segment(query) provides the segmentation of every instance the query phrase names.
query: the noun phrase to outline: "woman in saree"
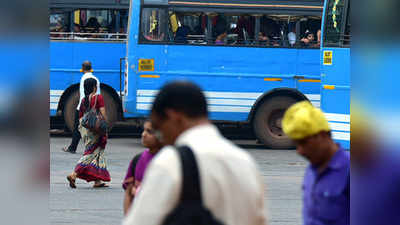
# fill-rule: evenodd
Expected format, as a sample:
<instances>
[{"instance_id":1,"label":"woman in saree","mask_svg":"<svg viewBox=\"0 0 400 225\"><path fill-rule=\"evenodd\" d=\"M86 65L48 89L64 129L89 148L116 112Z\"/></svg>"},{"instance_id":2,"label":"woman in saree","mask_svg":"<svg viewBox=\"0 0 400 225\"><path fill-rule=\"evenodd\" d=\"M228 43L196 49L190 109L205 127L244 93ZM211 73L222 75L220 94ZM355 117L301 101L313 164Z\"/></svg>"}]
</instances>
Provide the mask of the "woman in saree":
<instances>
[{"instance_id":1,"label":"woman in saree","mask_svg":"<svg viewBox=\"0 0 400 225\"><path fill-rule=\"evenodd\" d=\"M109 173L107 169L106 160L104 156L104 152L107 141L107 134L92 130L87 129L80 124L79 129L85 146L85 150L83 156L79 160L73 172L67 176L67 179L71 188L76 188L76 178L82 179L88 182L94 181L93 188L102 187L108 187L105 183L111 181ZM84 89L85 97L82 101L79 112L79 120L81 120L84 114L92 108L94 108L100 112L105 120L107 121L103 97L102 95L96 95L97 87L97 82L94 78L89 78L84 81Z\"/></svg>"}]
</instances>

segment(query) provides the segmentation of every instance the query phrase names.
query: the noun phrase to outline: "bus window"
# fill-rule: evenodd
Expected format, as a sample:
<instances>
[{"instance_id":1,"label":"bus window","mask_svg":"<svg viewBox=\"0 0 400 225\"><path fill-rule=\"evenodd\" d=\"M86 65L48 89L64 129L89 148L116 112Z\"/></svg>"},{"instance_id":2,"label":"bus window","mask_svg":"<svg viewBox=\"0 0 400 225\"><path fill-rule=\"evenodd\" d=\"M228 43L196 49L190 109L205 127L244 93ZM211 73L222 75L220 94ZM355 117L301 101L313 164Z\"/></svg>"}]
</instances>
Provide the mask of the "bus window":
<instances>
[{"instance_id":1,"label":"bus window","mask_svg":"<svg viewBox=\"0 0 400 225\"><path fill-rule=\"evenodd\" d=\"M63 39L67 37L67 32L69 32L69 18L68 13L62 12L51 12L50 15L49 20L50 18L50 37L56 39Z\"/></svg>"},{"instance_id":2,"label":"bus window","mask_svg":"<svg viewBox=\"0 0 400 225\"><path fill-rule=\"evenodd\" d=\"M343 24L343 17L345 6L344 8L345 1L343 0L339 0L335 1L329 1L328 6L326 10L326 16L325 20L326 20L324 31L324 46L327 47L341 47L343 43L343 39L341 36Z\"/></svg>"},{"instance_id":3,"label":"bus window","mask_svg":"<svg viewBox=\"0 0 400 225\"><path fill-rule=\"evenodd\" d=\"M219 14L213 18L213 36L215 41L215 45L221 45L225 44L230 45L250 45L254 43L255 37L255 17L245 14Z\"/></svg>"},{"instance_id":4,"label":"bus window","mask_svg":"<svg viewBox=\"0 0 400 225\"><path fill-rule=\"evenodd\" d=\"M207 24L208 16L201 12L183 12L169 11L169 32L168 37L169 41L173 43L196 44L207 44L206 36Z\"/></svg>"},{"instance_id":5,"label":"bus window","mask_svg":"<svg viewBox=\"0 0 400 225\"><path fill-rule=\"evenodd\" d=\"M321 18L319 17L314 17L304 16L299 20L300 34L300 42L299 40L300 47L307 48L318 48L320 47L321 27Z\"/></svg>"},{"instance_id":6,"label":"bus window","mask_svg":"<svg viewBox=\"0 0 400 225\"><path fill-rule=\"evenodd\" d=\"M144 42L160 42L165 40L165 11L160 9L146 8L142 10L141 29L141 40Z\"/></svg>"},{"instance_id":7,"label":"bus window","mask_svg":"<svg viewBox=\"0 0 400 225\"><path fill-rule=\"evenodd\" d=\"M74 13L74 19L75 23L80 25L81 28L80 33L86 33L85 37L91 39L102 39L108 37L107 35L100 35L99 33L113 33L112 27L113 28L115 22L113 18L112 10L76 10Z\"/></svg>"},{"instance_id":8,"label":"bus window","mask_svg":"<svg viewBox=\"0 0 400 225\"><path fill-rule=\"evenodd\" d=\"M277 16L269 15L263 15L260 19L260 27L258 35L258 45L263 46L279 47L283 46L284 34L284 23L280 22L281 18Z\"/></svg>"},{"instance_id":9,"label":"bus window","mask_svg":"<svg viewBox=\"0 0 400 225\"><path fill-rule=\"evenodd\" d=\"M351 25L350 18L352 18L348 15L352 15L350 13L351 4L349 2L348 5L348 9L346 19L346 25L343 40L343 46L346 47L350 47L351 43L351 32L350 34Z\"/></svg>"},{"instance_id":10,"label":"bus window","mask_svg":"<svg viewBox=\"0 0 400 225\"><path fill-rule=\"evenodd\" d=\"M126 39L126 35L128 15L128 10L104 10L74 9L69 11L60 9L52 9L50 13L50 39L77 40L122 40Z\"/></svg>"},{"instance_id":11,"label":"bus window","mask_svg":"<svg viewBox=\"0 0 400 225\"><path fill-rule=\"evenodd\" d=\"M126 39L127 37L126 32L127 34L127 27L129 11L127 10L120 10L119 13L119 30L116 30L118 31L114 33L118 33L121 34L116 37L119 39Z\"/></svg>"}]
</instances>

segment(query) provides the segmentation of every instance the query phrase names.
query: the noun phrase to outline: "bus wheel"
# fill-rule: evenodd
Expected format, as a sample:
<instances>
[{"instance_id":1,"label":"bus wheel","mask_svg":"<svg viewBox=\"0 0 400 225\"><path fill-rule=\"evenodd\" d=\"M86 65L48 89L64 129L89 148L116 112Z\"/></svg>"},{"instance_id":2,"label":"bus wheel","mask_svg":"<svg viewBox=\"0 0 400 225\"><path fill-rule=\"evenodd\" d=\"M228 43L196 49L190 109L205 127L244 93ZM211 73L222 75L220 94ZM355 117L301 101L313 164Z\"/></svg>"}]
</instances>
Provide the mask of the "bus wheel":
<instances>
[{"instance_id":1,"label":"bus wheel","mask_svg":"<svg viewBox=\"0 0 400 225\"><path fill-rule=\"evenodd\" d=\"M288 107L298 101L292 97L284 96L278 96L272 98L265 101L257 108L253 122L253 127L256 137L265 145L270 148L275 149L290 149L294 148L294 144L283 132L281 123L284 113Z\"/></svg>"},{"instance_id":2,"label":"bus wheel","mask_svg":"<svg viewBox=\"0 0 400 225\"><path fill-rule=\"evenodd\" d=\"M109 124L111 128L110 130L111 130L114 124L118 119L118 104L114 98L112 96L107 90L102 89L101 92L102 96L103 95L105 106L106 113Z\"/></svg>"},{"instance_id":3,"label":"bus wheel","mask_svg":"<svg viewBox=\"0 0 400 225\"><path fill-rule=\"evenodd\" d=\"M76 90L74 91L73 91L66 101L63 112L64 120L67 127L70 131L73 131L74 126L75 114L79 100L79 92L80 91Z\"/></svg>"}]
</instances>

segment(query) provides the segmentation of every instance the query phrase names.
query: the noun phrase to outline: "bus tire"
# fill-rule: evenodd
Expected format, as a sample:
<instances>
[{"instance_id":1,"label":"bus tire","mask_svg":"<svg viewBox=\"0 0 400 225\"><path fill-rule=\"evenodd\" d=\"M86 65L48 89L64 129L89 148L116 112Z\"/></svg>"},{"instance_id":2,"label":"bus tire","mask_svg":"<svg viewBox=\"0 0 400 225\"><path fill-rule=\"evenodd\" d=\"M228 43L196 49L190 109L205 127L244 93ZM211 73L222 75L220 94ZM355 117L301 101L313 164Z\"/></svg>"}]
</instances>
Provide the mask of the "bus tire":
<instances>
[{"instance_id":1,"label":"bus tire","mask_svg":"<svg viewBox=\"0 0 400 225\"><path fill-rule=\"evenodd\" d=\"M256 136L266 147L274 149L294 149L294 143L284 134L281 123L283 116L284 112L293 104L297 102L297 99L287 96L278 96L265 100L256 110L252 125Z\"/></svg>"},{"instance_id":2,"label":"bus tire","mask_svg":"<svg viewBox=\"0 0 400 225\"><path fill-rule=\"evenodd\" d=\"M79 91L75 89L70 95L66 101L66 103L64 109L64 119L66 127L72 132L74 127L75 111L79 102ZM101 92L103 96L108 120L110 127L110 132L112 128L114 124L118 119L118 105L117 103L109 92L103 89L102 88Z\"/></svg>"},{"instance_id":3,"label":"bus tire","mask_svg":"<svg viewBox=\"0 0 400 225\"><path fill-rule=\"evenodd\" d=\"M69 131L73 131L74 126L75 114L79 100L79 90L74 90L68 97L65 104L63 112L63 116L64 118L65 124Z\"/></svg>"},{"instance_id":4,"label":"bus tire","mask_svg":"<svg viewBox=\"0 0 400 225\"><path fill-rule=\"evenodd\" d=\"M102 88L101 93L103 95L106 113L110 128L110 132L114 124L118 119L118 103L108 91Z\"/></svg>"}]
</instances>

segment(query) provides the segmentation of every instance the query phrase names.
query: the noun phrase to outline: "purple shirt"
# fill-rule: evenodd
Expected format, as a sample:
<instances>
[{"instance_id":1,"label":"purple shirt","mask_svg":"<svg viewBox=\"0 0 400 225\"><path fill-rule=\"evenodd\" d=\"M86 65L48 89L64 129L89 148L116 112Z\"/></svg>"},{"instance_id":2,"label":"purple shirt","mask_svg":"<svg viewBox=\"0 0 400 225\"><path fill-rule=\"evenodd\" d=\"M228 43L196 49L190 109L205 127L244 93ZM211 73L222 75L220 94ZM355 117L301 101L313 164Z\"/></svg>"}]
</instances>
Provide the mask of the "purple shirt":
<instances>
[{"instance_id":1,"label":"purple shirt","mask_svg":"<svg viewBox=\"0 0 400 225\"><path fill-rule=\"evenodd\" d=\"M137 169L136 168L137 162L138 162L140 158L142 153L138 153L131 161L130 163L127 171L123 182L122 185L123 189L126 190L127 186L132 183L134 183L134 174L133 170Z\"/></svg>"},{"instance_id":2,"label":"purple shirt","mask_svg":"<svg viewBox=\"0 0 400 225\"><path fill-rule=\"evenodd\" d=\"M135 180L137 180L141 183L144 176L145 171L148 165L154 156L154 154L151 154L149 150L145 150L142 154L136 166L135 175Z\"/></svg>"},{"instance_id":3,"label":"purple shirt","mask_svg":"<svg viewBox=\"0 0 400 225\"><path fill-rule=\"evenodd\" d=\"M332 157L327 168L320 174L318 174L317 169L311 165L306 170L304 178L303 189L304 193L303 198L303 225L350 225L350 156L342 149L340 148Z\"/></svg>"}]
</instances>

